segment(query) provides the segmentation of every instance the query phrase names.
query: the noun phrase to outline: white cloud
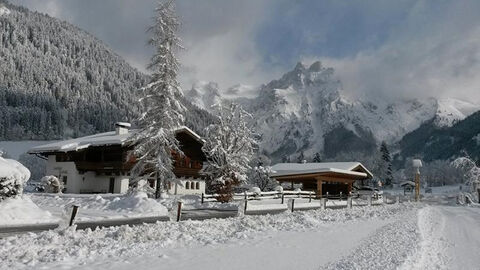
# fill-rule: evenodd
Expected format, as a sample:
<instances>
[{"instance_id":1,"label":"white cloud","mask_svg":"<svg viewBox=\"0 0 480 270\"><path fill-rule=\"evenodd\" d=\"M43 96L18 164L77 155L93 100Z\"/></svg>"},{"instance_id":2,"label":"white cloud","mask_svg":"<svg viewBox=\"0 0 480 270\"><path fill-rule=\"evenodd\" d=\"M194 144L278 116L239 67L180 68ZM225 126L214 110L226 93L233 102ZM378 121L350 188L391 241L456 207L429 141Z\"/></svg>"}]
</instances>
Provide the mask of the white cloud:
<instances>
[{"instance_id":1,"label":"white cloud","mask_svg":"<svg viewBox=\"0 0 480 270\"><path fill-rule=\"evenodd\" d=\"M413 7L405 21L391 33L391 37L378 49L358 52L355 56L346 58L336 59L325 57L319 57L327 65L333 66L342 82L344 90L353 96L381 96L394 99L403 98L426 97L454 97L470 101L480 102L480 77L478 73L480 69L480 24L477 18L479 6L475 1L450 2L442 7L441 12L424 1ZM436 5L438 1L428 2ZM305 57L306 59L318 57Z\"/></svg>"}]
</instances>

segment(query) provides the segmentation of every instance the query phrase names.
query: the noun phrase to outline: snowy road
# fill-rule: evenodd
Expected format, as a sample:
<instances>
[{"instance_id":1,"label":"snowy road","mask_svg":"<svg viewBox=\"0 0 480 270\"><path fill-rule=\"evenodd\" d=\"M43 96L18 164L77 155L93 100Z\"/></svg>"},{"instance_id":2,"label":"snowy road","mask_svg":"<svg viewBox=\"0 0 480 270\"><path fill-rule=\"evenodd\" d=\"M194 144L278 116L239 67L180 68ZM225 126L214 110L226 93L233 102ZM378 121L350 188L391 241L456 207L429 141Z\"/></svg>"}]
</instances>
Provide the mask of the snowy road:
<instances>
[{"instance_id":1,"label":"snowy road","mask_svg":"<svg viewBox=\"0 0 480 270\"><path fill-rule=\"evenodd\" d=\"M418 250L414 256L404 265L403 269L480 269L480 208L443 206L428 206L418 211L418 224L421 241Z\"/></svg>"}]
</instances>

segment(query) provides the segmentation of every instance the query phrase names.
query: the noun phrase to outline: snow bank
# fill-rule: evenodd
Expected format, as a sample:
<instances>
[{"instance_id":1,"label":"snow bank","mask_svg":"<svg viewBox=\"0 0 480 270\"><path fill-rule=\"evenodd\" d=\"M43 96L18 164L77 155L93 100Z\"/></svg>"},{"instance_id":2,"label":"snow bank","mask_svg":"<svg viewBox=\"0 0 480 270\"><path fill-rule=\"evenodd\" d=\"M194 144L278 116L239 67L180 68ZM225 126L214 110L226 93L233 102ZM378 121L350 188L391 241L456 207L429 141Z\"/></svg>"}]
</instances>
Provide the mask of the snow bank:
<instances>
[{"instance_id":1,"label":"snow bank","mask_svg":"<svg viewBox=\"0 0 480 270\"><path fill-rule=\"evenodd\" d=\"M125 218L134 217L167 216L168 212L167 208L157 201L147 197L146 193L142 192L138 192L133 194L120 195L116 194L98 194L94 195L88 194L30 194L33 201L42 208L51 211L54 215L64 219L69 217L73 205L79 205L79 210L76 221L88 221L110 219Z\"/></svg>"},{"instance_id":2,"label":"snow bank","mask_svg":"<svg viewBox=\"0 0 480 270\"><path fill-rule=\"evenodd\" d=\"M54 223L58 222L58 219L52 216L50 212L40 209L29 197L25 196L18 196L14 198L8 198L4 200L0 203L0 227L14 225L36 224L47 223Z\"/></svg>"},{"instance_id":3,"label":"snow bank","mask_svg":"<svg viewBox=\"0 0 480 270\"><path fill-rule=\"evenodd\" d=\"M155 200L147 197L149 196L144 192L138 192L136 193L127 195L122 197L118 197L114 199L105 207L106 209L118 212L139 213L147 213L153 215L151 216L158 215L165 216L169 214L167 208Z\"/></svg>"}]
</instances>

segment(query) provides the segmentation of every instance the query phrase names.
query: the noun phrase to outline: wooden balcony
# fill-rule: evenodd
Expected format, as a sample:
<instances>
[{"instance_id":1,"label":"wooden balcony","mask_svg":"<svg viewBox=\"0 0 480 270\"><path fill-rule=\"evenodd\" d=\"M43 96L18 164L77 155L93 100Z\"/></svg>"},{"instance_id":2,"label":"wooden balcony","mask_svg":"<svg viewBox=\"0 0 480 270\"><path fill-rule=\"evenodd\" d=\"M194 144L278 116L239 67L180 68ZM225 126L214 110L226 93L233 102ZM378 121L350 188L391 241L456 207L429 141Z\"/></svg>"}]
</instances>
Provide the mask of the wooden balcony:
<instances>
[{"instance_id":1,"label":"wooden balcony","mask_svg":"<svg viewBox=\"0 0 480 270\"><path fill-rule=\"evenodd\" d=\"M174 167L173 171L176 176L179 177L191 177L198 178L201 176L200 173L201 168L197 168L179 167Z\"/></svg>"},{"instance_id":2,"label":"wooden balcony","mask_svg":"<svg viewBox=\"0 0 480 270\"><path fill-rule=\"evenodd\" d=\"M94 171L98 172L109 171L129 171L133 168L134 164L130 162L126 163L122 162L96 162L80 161L76 161L75 163L78 171Z\"/></svg>"}]
</instances>

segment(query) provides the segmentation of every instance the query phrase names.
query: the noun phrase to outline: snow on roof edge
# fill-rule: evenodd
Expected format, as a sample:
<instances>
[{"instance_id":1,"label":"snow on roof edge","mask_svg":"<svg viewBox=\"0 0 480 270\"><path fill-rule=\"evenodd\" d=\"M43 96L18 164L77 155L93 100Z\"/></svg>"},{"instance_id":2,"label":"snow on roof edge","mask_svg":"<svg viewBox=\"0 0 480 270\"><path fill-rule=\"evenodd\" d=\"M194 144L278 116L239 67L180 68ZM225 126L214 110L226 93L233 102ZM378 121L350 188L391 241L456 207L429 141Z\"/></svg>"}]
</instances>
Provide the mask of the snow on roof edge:
<instances>
[{"instance_id":1,"label":"snow on roof edge","mask_svg":"<svg viewBox=\"0 0 480 270\"><path fill-rule=\"evenodd\" d=\"M70 139L52 143L41 145L36 146L30 149L27 153L30 154L37 154L46 153L63 152L76 151L87 148L91 146L100 146L119 145L123 145L131 135L138 131L134 129L126 134L116 134L115 131L104 132L77 138ZM180 126L175 131L176 133L184 131L188 133L198 141L203 144L206 141L199 136L199 135L189 128L185 126Z\"/></svg>"}]
</instances>

